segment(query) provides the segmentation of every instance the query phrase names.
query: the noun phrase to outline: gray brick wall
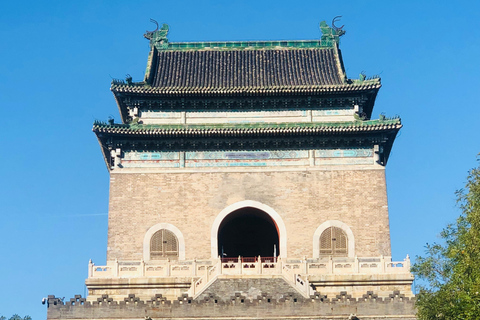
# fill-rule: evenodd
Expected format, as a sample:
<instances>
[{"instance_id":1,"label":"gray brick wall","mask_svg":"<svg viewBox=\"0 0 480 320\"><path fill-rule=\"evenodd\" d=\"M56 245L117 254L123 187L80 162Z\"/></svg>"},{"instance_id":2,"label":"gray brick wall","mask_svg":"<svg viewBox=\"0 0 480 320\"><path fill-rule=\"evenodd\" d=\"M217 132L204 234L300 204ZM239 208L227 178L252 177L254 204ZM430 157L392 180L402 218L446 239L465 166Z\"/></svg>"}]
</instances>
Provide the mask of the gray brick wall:
<instances>
[{"instance_id":1,"label":"gray brick wall","mask_svg":"<svg viewBox=\"0 0 480 320\"><path fill-rule=\"evenodd\" d=\"M160 294L147 301L140 300L131 294L119 303L105 296L92 303L87 301L78 295L65 304L53 296L49 296L47 320L78 319L144 319L175 318L179 320L196 318L203 319L219 319L245 317L253 320L270 319L302 319L321 320L346 319L354 313L359 319L380 320L400 319L405 320L415 320L414 300L409 299L394 293L387 299L376 298L371 294L365 294L363 299L354 299L344 293L331 300L319 296L308 299L289 298L277 300L264 297L251 300L245 298L241 294L237 294L227 301L217 300L213 298L207 298L203 300L193 300L187 297L181 297L173 302L163 299Z\"/></svg>"},{"instance_id":2,"label":"gray brick wall","mask_svg":"<svg viewBox=\"0 0 480 320\"><path fill-rule=\"evenodd\" d=\"M357 256L370 256L391 255L387 199L384 170L380 168L367 170L332 170L253 172L206 172L184 173L112 173L111 177L107 260L140 260L142 256L144 235L151 226L163 222L172 224L179 228L185 238L186 259L198 258L203 259L210 259L210 235L213 221L224 208L239 201L248 200L258 201L271 207L280 215L286 225L288 253L289 257L311 257L313 249L312 245L314 232L319 225L328 220L339 220L350 226L355 238L355 252Z\"/></svg>"}]
</instances>

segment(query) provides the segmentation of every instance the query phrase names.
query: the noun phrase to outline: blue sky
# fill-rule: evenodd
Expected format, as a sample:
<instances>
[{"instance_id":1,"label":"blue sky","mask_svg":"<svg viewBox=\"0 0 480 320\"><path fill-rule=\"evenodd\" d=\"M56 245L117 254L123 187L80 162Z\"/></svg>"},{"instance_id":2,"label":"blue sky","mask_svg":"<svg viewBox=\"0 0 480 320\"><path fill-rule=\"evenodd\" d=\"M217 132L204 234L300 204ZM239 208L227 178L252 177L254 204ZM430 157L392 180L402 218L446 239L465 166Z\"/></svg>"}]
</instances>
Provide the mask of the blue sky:
<instances>
[{"instance_id":1,"label":"blue sky","mask_svg":"<svg viewBox=\"0 0 480 320\"><path fill-rule=\"evenodd\" d=\"M368 75L380 74L383 83L373 113L375 117L384 112L388 116L400 115L404 125L396 141L387 166L387 177L393 258L397 260L422 254L425 243L437 241L442 228L460 214L455 205L455 190L463 187L468 170L476 165L476 154L480 152L479 108L478 95L480 88L480 3L475 1L233 1L25 1L21 2L3 1L0 5L0 108L3 119L0 129L0 275L0 315L10 316L15 313L32 316L34 320L46 319L46 306L41 305L41 298L51 293L69 299L75 294L84 294L88 259L98 264L105 264L108 202L108 173L91 127L95 119L104 120L111 116L119 120L118 110L109 88L111 78L124 78L128 72L136 80L142 80L146 65L149 46L142 33L155 27L148 20L152 18L170 25L169 41L316 39L320 37L319 22L341 14L347 32L340 42L348 77L356 79L362 70Z\"/></svg>"}]
</instances>

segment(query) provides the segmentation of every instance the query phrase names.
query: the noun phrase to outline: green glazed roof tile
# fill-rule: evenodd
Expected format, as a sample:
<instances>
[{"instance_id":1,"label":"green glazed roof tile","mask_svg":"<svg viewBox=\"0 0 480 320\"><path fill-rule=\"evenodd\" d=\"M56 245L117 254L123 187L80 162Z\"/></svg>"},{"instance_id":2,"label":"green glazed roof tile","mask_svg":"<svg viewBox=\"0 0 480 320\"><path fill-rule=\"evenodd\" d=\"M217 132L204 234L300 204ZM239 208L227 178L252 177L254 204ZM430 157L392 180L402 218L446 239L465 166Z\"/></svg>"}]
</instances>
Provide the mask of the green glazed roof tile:
<instances>
[{"instance_id":1,"label":"green glazed roof tile","mask_svg":"<svg viewBox=\"0 0 480 320\"><path fill-rule=\"evenodd\" d=\"M148 125L140 124L115 124L111 125L96 121L94 124L93 131L99 133L126 134L138 134L142 135L147 134L184 134L188 135L193 134L210 134L214 133L221 134L232 134L253 133L260 134L291 133L320 133L353 132L376 131L399 129L402 127L400 118L395 119L342 122L316 123L252 123L230 124L207 124L203 125L197 124L193 125L181 124L152 124Z\"/></svg>"}]
</instances>

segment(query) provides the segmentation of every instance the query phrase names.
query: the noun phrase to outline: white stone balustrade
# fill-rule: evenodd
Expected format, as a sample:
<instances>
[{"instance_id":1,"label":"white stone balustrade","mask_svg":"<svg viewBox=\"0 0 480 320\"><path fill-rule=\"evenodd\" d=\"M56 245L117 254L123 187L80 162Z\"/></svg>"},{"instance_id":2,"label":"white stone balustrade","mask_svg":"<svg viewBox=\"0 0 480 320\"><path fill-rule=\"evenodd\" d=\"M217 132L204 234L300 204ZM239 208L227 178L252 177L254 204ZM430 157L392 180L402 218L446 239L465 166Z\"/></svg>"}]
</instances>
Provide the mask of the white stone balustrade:
<instances>
[{"instance_id":1,"label":"white stone balustrade","mask_svg":"<svg viewBox=\"0 0 480 320\"><path fill-rule=\"evenodd\" d=\"M391 261L391 257L374 257L370 258L338 259L333 258L325 259L278 259L255 258L223 259L199 261L195 260L180 261L168 260L153 263L137 262L122 262L114 261L108 262L106 266L96 266L90 260L88 278L126 278L149 277L196 277L205 278L209 282L206 275L215 267L215 274L236 275L286 275L284 274L305 276L312 275L335 274L397 274L410 272L410 260L408 256L403 261L395 262ZM296 282L295 278L289 280Z\"/></svg>"},{"instance_id":2,"label":"white stone balustrade","mask_svg":"<svg viewBox=\"0 0 480 320\"><path fill-rule=\"evenodd\" d=\"M196 297L213 282L216 278L221 272L221 263L219 259L216 264L212 266L207 267L203 277L201 277L197 280L193 282L191 287L188 291L188 295L192 297Z\"/></svg>"},{"instance_id":3,"label":"white stone balustrade","mask_svg":"<svg viewBox=\"0 0 480 320\"><path fill-rule=\"evenodd\" d=\"M126 278L149 277L196 277L205 275L209 266L217 262L207 261L197 262L196 260L186 261L172 261L168 260L162 261L156 261L155 264L147 263L143 261L137 262L119 262L116 260L111 262L107 262L107 266L96 266L91 260L89 263L89 269L88 278Z\"/></svg>"}]
</instances>

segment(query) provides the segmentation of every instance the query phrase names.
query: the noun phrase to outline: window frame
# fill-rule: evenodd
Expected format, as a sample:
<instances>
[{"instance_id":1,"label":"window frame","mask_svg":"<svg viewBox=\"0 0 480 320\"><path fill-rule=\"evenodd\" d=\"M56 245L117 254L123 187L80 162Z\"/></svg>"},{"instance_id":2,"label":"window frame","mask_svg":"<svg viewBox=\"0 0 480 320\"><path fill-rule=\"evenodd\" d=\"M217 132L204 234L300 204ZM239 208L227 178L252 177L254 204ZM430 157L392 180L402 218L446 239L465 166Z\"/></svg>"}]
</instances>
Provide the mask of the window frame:
<instances>
[{"instance_id":1,"label":"window frame","mask_svg":"<svg viewBox=\"0 0 480 320\"><path fill-rule=\"evenodd\" d=\"M172 231L165 229L160 229L154 233L150 239L150 260L162 260L170 258L174 259L178 259L179 253L178 243L178 239ZM169 250L168 246L174 247L174 250ZM154 250L157 245L160 250ZM170 241L175 243L169 243Z\"/></svg>"},{"instance_id":2,"label":"window frame","mask_svg":"<svg viewBox=\"0 0 480 320\"><path fill-rule=\"evenodd\" d=\"M167 223L158 223L149 228L145 234L143 244L143 261L154 261L165 260L169 258L176 260L185 260L185 241L184 237L182 233L178 228L171 224ZM174 234L177 239L178 252L178 256L174 257L167 257L159 259L151 259L151 240L156 232L163 229L168 230Z\"/></svg>"},{"instance_id":3,"label":"window frame","mask_svg":"<svg viewBox=\"0 0 480 320\"><path fill-rule=\"evenodd\" d=\"M346 223L336 220L328 220L323 223L318 227L314 233L313 240L313 258L325 258L331 255L320 255L320 237L324 231L331 227L336 227L342 230L346 234L347 240L347 254L342 256L341 257L355 258L355 242L354 235L350 227ZM341 256L332 256L333 257L339 257Z\"/></svg>"},{"instance_id":4,"label":"window frame","mask_svg":"<svg viewBox=\"0 0 480 320\"><path fill-rule=\"evenodd\" d=\"M334 226L330 226L322 232L319 238L320 243L319 246L320 253L319 254L320 257L326 257L330 256L335 257L348 257L348 237L345 232L345 231L340 228ZM328 246L323 247L324 242Z\"/></svg>"}]
</instances>

